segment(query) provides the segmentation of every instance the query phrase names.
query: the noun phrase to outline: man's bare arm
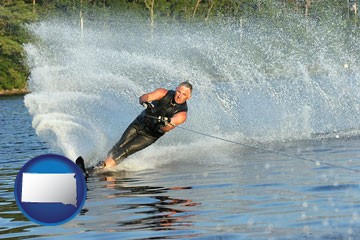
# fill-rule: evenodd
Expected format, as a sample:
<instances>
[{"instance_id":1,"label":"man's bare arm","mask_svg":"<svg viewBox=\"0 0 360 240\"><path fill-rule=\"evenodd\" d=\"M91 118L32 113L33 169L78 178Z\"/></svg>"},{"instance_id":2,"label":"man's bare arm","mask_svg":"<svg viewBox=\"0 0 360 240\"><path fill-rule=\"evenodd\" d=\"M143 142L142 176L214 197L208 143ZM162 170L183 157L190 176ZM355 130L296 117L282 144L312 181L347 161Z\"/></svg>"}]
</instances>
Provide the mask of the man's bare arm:
<instances>
[{"instance_id":1,"label":"man's bare arm","mask_svg":"<svg viewBox=\"0 0 360 240\"><path fill-rule=\"evenodd\" d=\"M167 90L163 88L159 88L154 91L149 93L143 94L143 95L139 97L139 103L142 104L144 102L151 102L156 100L160 100L162 98L167 94L168 90Z\"/></svg>"},{"instance_id":2,"label":"man's bare arm","mask_svg":"<svg viewBox=\"0 0 360 240\"><path fill-rule=\"evenodd\" d=\"M187 113L185 112L180 112L176 114L171 118L171 122L168 124L160 128L163 132L167 132L173 129L177 126L185 122L187 117Z\"/></svg>"}]
</instances>

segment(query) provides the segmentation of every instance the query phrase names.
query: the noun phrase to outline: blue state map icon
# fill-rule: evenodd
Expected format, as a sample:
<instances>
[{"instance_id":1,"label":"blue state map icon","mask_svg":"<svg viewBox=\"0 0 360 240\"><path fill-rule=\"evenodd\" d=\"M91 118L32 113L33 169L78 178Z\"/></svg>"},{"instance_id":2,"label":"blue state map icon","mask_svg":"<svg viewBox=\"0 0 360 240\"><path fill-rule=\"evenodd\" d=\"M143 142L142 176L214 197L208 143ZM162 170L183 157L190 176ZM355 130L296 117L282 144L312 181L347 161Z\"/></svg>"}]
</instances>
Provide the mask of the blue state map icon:
<instances>
[{"instance_id":1,"label":"blue state map icon","mask_svg":"<svg viewBox=\"0 0 360 240\"><path fill-rule=\"evenodd\" d=\"M22 213L30 220L41 225L59 225L71 220L79 213L85 203L87 190L86 181L82 171L74 162L63 156L54 154L46 154L34 158L27 162L20 170L15 180L14 193L17 204Z\"/></svg>"}]
</instances>

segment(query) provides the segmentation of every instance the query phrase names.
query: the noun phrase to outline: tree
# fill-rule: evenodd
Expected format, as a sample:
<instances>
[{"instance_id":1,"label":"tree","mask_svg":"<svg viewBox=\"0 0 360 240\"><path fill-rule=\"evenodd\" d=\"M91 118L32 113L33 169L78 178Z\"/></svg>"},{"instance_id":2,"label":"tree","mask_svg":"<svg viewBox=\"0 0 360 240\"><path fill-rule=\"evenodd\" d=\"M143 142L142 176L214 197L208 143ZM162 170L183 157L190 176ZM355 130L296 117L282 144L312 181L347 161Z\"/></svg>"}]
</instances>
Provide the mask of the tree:
<instances>
[{"instance_id":1,"label":"tree","mask_svg":"<svg viewBox=\"0 0 360 240\"><path fill-rule=\"evenodd\" d=\"M196 3L196 5L195 5L192 17L194 18L195 15L201 1L202 0L197 0Z\"/></svg>"},{"instance_id":2,"label":"tree","mask_svg":"<svg viewBox=\"0 0 360 240\"><path fill-rule=\"evenodd\" d=\"M148 8L150 15L150 21L151 29L155 28L154 27L154 10L155 0L144 0L144 1L146 8Z\"/></svg>"},{"instance_id":3,"label":"tree","mask_svg":"<svg viewBox=\"0 0 360 240\"><path fill-rule=\"evenodd\" d=\"M215 1L214 0L210 0L209 6L206 16L205 21L208 21L210 17L211 11L215 4Z\"/></svg>"},{"instance_id":4,"label":"tree","mask_svg":"<svg viewBox=\"0 0 360 240\"><path fill-rule=\"evenodd\" d=\"M0 90L3 89L24 88L28 74L28 70L23 60L24 52L22 44L30 40L30 36L23 26L23 23L31 22L35 20L36 16L33 11L31 1L29 4L23 1L9 1L2 2L0 9L0 86Z\"/></svg>"}]
</instances>

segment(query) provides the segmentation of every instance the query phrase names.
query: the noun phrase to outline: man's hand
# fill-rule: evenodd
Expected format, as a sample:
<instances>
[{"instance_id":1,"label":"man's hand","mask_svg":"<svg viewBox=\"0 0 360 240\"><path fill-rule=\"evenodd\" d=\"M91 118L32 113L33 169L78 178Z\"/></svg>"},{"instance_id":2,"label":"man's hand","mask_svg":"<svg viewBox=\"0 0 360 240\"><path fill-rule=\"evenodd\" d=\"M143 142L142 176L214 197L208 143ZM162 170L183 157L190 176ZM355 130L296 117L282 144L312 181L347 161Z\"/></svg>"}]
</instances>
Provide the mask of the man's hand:
<instances>
[{"instance_id":1,"label":"man's hand","mask_svg":"<svg viewBox=\"0 0 360 240\"><path fill-rule=\"evenodd\" d=\"M165 126L169 124L170 124L171 120L170 118L161 116L158 116L158 121L160 122Z\"/></svg>"},{"instance_id":2,"label":"man's hand","mask_svg":"<svg viewBox=\"0 0 360 240\"><path fill-rule=\"evenodd\" d=\"M141 105L143 105L144 108L150 109L154 108L154 105L150 102L142 102Z\"/></svg>"}]
</instances>

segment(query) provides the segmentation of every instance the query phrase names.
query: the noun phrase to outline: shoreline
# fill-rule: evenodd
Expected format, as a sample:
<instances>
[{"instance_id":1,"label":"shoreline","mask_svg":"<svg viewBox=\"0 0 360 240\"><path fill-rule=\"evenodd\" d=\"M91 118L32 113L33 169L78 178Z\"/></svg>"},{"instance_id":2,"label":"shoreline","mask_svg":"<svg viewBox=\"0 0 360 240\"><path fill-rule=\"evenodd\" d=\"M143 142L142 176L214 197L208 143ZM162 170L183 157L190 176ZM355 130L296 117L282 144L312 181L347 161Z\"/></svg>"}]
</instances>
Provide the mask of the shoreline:
<instances>
[{"instance_id":1,"label":"shoreline","mask_svg":"<svg viewBox=\"0 0 360 240\"><path fill-rule=\"evenodd\" d=\"M28 89L24 88L25 89L20 89L4 90L0 90L0 96L11 96L20 95L24 95L30 92Z\"/></svg>"}]
</instances>

